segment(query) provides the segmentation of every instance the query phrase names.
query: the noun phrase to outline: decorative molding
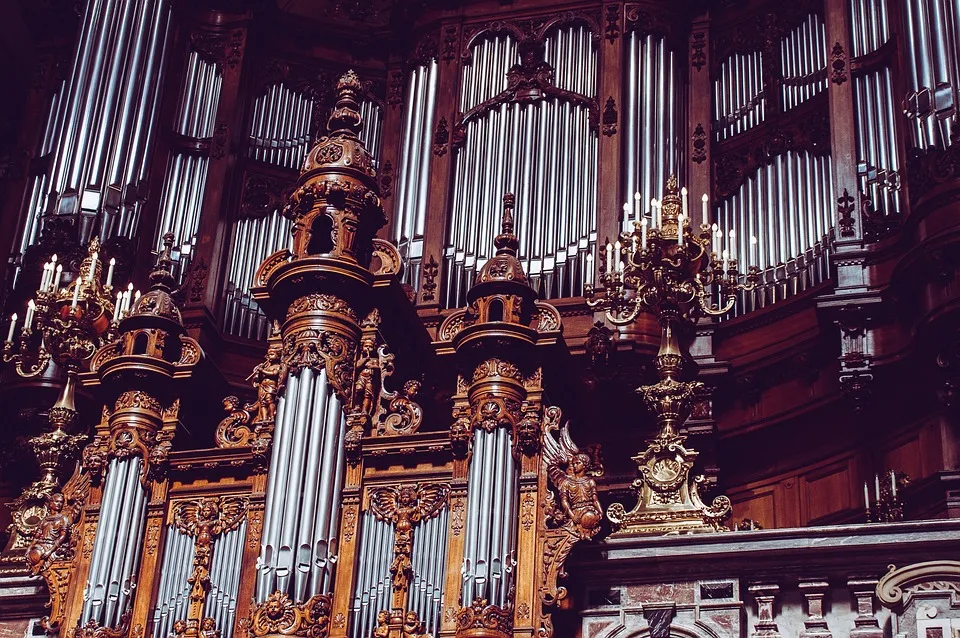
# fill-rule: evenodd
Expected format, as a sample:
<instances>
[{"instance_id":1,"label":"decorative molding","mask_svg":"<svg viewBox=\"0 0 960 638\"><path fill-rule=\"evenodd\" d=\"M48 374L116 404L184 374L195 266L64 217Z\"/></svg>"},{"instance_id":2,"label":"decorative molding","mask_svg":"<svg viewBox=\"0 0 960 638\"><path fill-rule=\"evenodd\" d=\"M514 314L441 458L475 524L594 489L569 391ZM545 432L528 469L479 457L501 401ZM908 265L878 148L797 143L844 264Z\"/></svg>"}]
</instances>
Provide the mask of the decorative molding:
<instances>
[{"instance_id":1,"label":"decorative molding","mask_svg":"<svg viewBox=\"0 0 960 638\"><path fill-rule=\"evenodd\" d=\"M618 112L614 98L611 95L606 101L602 115L601 122L601 130L604 135L608 137L617 134Z\"/></svg>"},{"instance_id":2,"label":"decorative molding","mask_svg":"<svg viewBox=\"0 0 960 638\"><path fill-rule=\"evenodd\" d=\"M690 41L690 60L691 64L699 73L706 64L706 56L705 52L706 42L706 32L702 31L696 31L691 34Z\"/></svg>"},{"instance_id":3,"label":"decorative molding","mask_svg":"<svg viewBox=\"0 0 960 638\"><path fill-rule=\"evenodd\" d=\"M433 145L432 150L434 155L440 157L446 154L450 139L450 135L447 121L445 117L441 117L438 121L436 128L433 135Z\"/></svg>"},{"instance_id":4,"label":"decorative molding","mask_svg":"<svg viewBox=\"0 0 960 638\"><path fill-rule=\"evenodd\" d=\"M830 80L835 84L840 85L847 81L846 62L846 55L842 46L839 42L836 42L831 51L831 65Z\"/></svg>"},{"instance_id":5,"label":"decorative molding","mask_svg":"<svg viewBox=\"0 0 960 638\"><path fill-rule=\"evenodd\" d=\"M692 135L692 147L691 160L699 165L706 160L707 156L706 152L708 137L702 123L698 123Z\"/></svg>"},{"instance_id":6,"label":"decorative molding","mask_svg":"<svg viewBox=\"0 0 960 638\"><path fill-rule=\"evenodd\" d=\"M621 34L620 21L621 5L617 4L611 4L606 7L606 12L605 19L606 23L605 28L605 37L610 44L614 44Z\"/></svg>"},{"instance_id":7,"label":"decorative molding","mask_svg":"<svg viewBox=\"0 0 960 638\"><path fill-rule=\"evenodd\" d=\"M439 265L434 255L430 254L429 258L423 266L423 283L421 289L421 302L427 302L434 301L436 297L437 283L437 279L439 272Z\"/></svg>"}]
</instances>

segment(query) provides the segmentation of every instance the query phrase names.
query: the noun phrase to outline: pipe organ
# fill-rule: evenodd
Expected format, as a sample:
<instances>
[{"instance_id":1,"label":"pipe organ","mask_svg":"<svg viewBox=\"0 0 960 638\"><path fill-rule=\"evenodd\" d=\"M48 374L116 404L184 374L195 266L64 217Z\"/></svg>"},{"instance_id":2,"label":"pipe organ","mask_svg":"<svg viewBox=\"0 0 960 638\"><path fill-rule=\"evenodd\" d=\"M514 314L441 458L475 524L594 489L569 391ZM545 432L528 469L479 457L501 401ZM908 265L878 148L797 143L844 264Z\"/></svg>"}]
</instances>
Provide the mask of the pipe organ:
<instances>
[{"instance_id":1,"label":"pipe organ","mask_svg":"<svg viewBox=\"0 0 960 638\"><path fill-rule=\"evenodd\" d=\"M21 601L48 634L81 638L605 638L640 608L628 635L745 638L751 633L775 637L778 604L822 638L824 592L838 587L848 539L869 538L871 557L907 533L883 523L938 515L929 528L936 556L950 537L950 497L960 486L945 424L955 422L960 378L956 270L960 10L955 0L818 0L722 2L435 3L88 0L67 77L48 72L30 91L32 139L22 167L0 166L0 188L18 188L0 223L11 243L0 397L17 422L38 414L52 427L29 440L44 474L14 502L12 539L0 554L0 633L5 633L9 581L49 594L48 612ZM862 638L883 638L870 583L857 568L852 600ZM799 577L806 550L787 545L807 536L837 545L813 579ZM747 578L759 550L767 571L787 574L773 586ZM37 402L63 376L68 382L53 408ZM650 572L624 571L622 588L607 565L650 565ZM726 552L716 562L697 559L714 542ZM856 437L858 418L872 428L869 442ZM753 535L756 525L797 527ZM708 632L700 612L720 614ZM938 582L960 582L960 566Z\"/></svg>"}]
</instances>

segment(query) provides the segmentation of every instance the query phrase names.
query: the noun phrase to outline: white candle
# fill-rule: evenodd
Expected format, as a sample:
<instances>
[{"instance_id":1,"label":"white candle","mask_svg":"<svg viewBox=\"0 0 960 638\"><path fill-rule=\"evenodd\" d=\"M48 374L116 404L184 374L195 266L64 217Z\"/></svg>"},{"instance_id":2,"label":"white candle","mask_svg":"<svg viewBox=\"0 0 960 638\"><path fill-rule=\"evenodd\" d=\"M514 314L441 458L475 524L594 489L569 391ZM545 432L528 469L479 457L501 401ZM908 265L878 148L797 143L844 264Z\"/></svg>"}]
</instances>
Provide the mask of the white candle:
<instances>
[{"instance_id":1,"label":"white candle","mask_svg":"<svg viewBox=\"0 0 960 638\"><path fill-rule=\"evenodd\" d=\"M648 220L644 217L641 222L641 247L644 252L647 248L647 230Z\"/></svg>"},{"instance_id":2,"label":"white candle","mask_svg":"<svg viewBox=\"0 0 960 638\"><path fill-rule=\"evenodd\" d=\"M662 208L660 200L653 199L654 206L656 223L657 229L662 228Z\"/></svg>"},{"instance_id":3,"label":"white candle","mask_svg":"<svg viewBox=\"0 0 960 638\"><path fill-rule=\"evenodd\" d=\"M619 240L615 242L614 251L615 258L619 260L621 253L622 245L620 241Z\"/></svg>"},{"instance_id":4,"label":"white candle","mask_svg":"<svg viewBox=\"0 0 960 638\"><path fill-rule=\"evenodd\" d=\"M681 196L682 206L681 211L682 215L686 217L688 214L688 192L686 187L681 187Z\"/></svg>"},{"instance_id":5,"label":"white candle","mask_svg":"<svg viewBox=\"0 0 960 638\"><path fill-rule=\"evenodd\" d=\"M728 251L731 257L736 260L737 258L737 248L735 244L735 229L731 229L728 234Z\"/></svg>"},{"instance_id":6,"label":"white candle","mask_svg":"<svg viewBox=\"0 0 960 638\"><path fill-rule=\"evenodd\" d=\"M12 342L15 331L17 319L17 313L12 313L11 317L9 329L6 341L8 342Z\"/></svg>"},{"instance_id":7,"label":"white candle","mask_svg":"<svg viewBox=\"0 0 960 638\"><path fill-rule=\"evenodd\" d=\"M611 243L607 241L606 250L606 259L605 268L606 272L610 273L612 269L613 259L613 247Z\"/></svg>"},{"instance_id":8,"label":"white candle","mask_svg":"<svg viewBox=\"0 0 960 638\"><path fill-rule=\"evenodd\" d=\"M90 264L90 268L89 272L88 281L92 282L93 280L98 260L98 253L94 252L91 259Z\"/></svg>"},{"instance_id":9,"label":"white candle","mask_svg":"<svg viewBox=\"0 0 960 638\"><path fill-rule=\"evenodd\" d=\"M134 303L140 299L141 293L138 289L135 293L133 300Z\"/></svg>"},{"instance_id":10,"label":"white candle","mask_svg":"<svg viewBox=\"0 0 960 638\"><path fill-rule=\"evenodd\" d=\"M880 488L879 479L877 475L875 473L875 493L877 501L881 500L880 499Z\"/></svg>"},{"instance_id":11,"label":"white candle","mask_svg":"<svg viewBox=\"0 0 960 638\"><path fill-rule=\"evenodd\" d=\"M107 276L105 284L105 287L111 287L115 266L116 261L115 258L110 258Z\"/></svg>"},{"instance_id":12,"label":"white candle","mask_svg":"<svg viewBox=\"0 0 960 638\"><path fill-rule=\"evenodd\" d=\"M75 286L74 293L72 299L71 305L71 309L75 309L77 307L79 296L81 281L80 277L74 282Z\"/></svg>"},{"instance_id":13,"label":"white candle","mask_svg":"<svg viewBox=\"0 0 960 638\"><path fill-rule=\"evenodd\" d=\"M723 231L719 229L716 229L714 235L714 252L719 256L721 255Z\"/></svg>"},{"instance_id":14,"label":"white candle","mask_svg":"<svg viewBox=\"0 0 960 638\"><path fill-rule=\"evenodd\" d=\"M32 299L28 301L27 310L25 318L25 328L29 331L31 328L36 308L35 302Z\"/></svg>"},{"instance_id":15,"label":"white candle","mask_svg":"<svg viewBox=\"0 0 960 638\"><path fill-rule=\"evenodd\" d=\"M729 255L728 250L724 249L722 255L722 261L723 259L722 268L724 273L726 273L728 269L728 259Z\"/></svg>"},{"instance_id":16,"label":"white candle","mask_svg":"<svg viewBox=\"0 0 960 638\"><path fill-rule=\"evenodd\" d=\"M642 197L640 191L634 193L634 223L640 223L640 218L642 213L641 209L642 205Z\"/></svg>"},{"instance_id":17,"label":"white candle","mask_svg":"<svg viewBox=\"0 0 960 638\"><path fill-rule=\"evenodd\" d=\"M622 210L623 208L623 213L624 229L627 229L630 216L630 210L631 208L629 202L623 204Z\"/></svg>"},{"instance_id":18,"label":"white candle","mask_svg":"<svg viewBox=\"0 0 960 638\"><path fill-rule=\"evenodd\" d=\"M683 228L685 219L685 215L681 213L678 217L677 237L677 241L678 245L683 246Z\"/></svg>"},{"instance_id":19,"label":"white candle","mask_svg":"<svg viewBox=\"0 0 960 638\"><path fill-rule=\"evenodd\" d=\"M708 201L709 199L707 194L702 194L702 224L705 226L709 225L708 216Z\"/></svg>"},{"instance_id":20,"label":"white candle","mask_svg":"<svg viewBox=\"0 0 960 638\"><path fill-rule=\"evenodd\" d=\"M118 292L113 312L113 316L114 322L118 322L120 319L121 307L123 296L123 292Z\"/></svg>"},{"instance_id":21,"label":"white candle","mask_svg":"<svg viewBox=\"0 0 960 638\"><path fill-rule=\"evenodd\" d=\"M897 494L896 478L894 470L890 470L891 486L891 493L893 498L896 498Z\"/></svg>"},{"instance_id":22,"label":"white candle","mask_svg":"<svg viewBox=\"0 0 960 638\"><path fill-rule=\"evenodd\" d=\"M864 503L866 508L870 508L870 504L868 486L866 482L865 481L863 485L864 491Z\"/></svg>"},{"instance_id":23,"label":"white candle","mask_svg":"<svg viewBox=\"0 0 960 638\"><path fill-rule=\"evenodd\" d=\"M61 279L63 268L61 264L56 265L56 273L54 282L53 287L54 292L58 291Z\"/></svg>"},{"instance_id":24,"label":"white candle","mask_svg":"<svg viewBox=\"0 0 960 638\"><path fill-rule=\"evenodd\" d=\"M751 252L750 253L750 265L758 265L757 258L757 245L758 241L756 236L751 236L750 239Z\"/></svg>"}]
</instances>

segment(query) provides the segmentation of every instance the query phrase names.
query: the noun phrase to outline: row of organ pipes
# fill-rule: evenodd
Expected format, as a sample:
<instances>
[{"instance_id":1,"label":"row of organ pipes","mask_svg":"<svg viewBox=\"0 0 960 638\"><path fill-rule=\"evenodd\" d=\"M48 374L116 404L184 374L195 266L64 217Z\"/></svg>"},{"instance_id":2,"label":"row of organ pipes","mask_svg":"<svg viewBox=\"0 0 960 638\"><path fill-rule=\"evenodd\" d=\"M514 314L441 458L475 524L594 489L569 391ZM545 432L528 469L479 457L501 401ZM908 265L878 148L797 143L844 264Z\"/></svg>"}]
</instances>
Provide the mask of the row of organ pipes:
<instances>
[{"instance_id":1,"label":"row of organ pipes","mask_svg":"<svg viewBox=\"0 0 960 638\"><path fill-rule=\"evenodd\" d=\"M504 192L516 193L516 226L520 244L520 258L533 286L546 298L580 295L587 254L594 250L596 239L597 133L590 124L589 107L557 98L524 104L504 102L466 121L466 141L456 158L452 202L444 251L447 284L445 306L461 307L477 272L492 255L492 241L499 229L498 204ZM559 29L545 39L544 60L553 67L556 86L594 100L596 93L596 44L588 27L577 25ZM464 114L506 88L506 72L519 61L516 42L508 34L494 34L474 44L471 59L462 72L460 109Z\"/></svg>"},{"instance_id":2,"label":"row of organ pipes","mask_svg":"<svg viewBox=\"0 0 960 638\"><path fill-rule=\"evenodd\" d=\"M160 96L171 29L169 0L92 0L84 13L69 77L53 93L36 155L47 159L46 167L30 177L22 205L19 241L14 244L14 263L19 267L19 256L38 239L43 215L79 216L79 240L84 243L96 234L103 241L115 236L131 238L136 235L153 142L156 138Z\"/></svg>"},{"instance_id":3,"label":"row of organ pipes","mask_svg":"<svg viewBox=\"0 0 960 638\"><path fill-rule=\"evenodd\" d=\"M85 588L81 624L93 619L100 626L120 627L122 618L132 604L146 520L148 495L141 482L141 474L144 468L142 459L137 455L120 459L115 458L110 461L104 481L102 505L96 530L88 579Z\"/></svg>"},{"instance_id":4,"label":"row of organ pipes","mask_svg":"<svg viewBox=\"0 0 960 638\"><path fill-rule=\"evenodd\" d=\"M266 493L266 505L255 593L256 602L262 602L277 590L288 593L294 601L303 602L315 595L330 593L333 578L341 494L345 471L344 422L341 402L328 383L325 368L318 371L306 367L288 373L285 393L278 403L276 422Z\"/></svg>"}]
</instances>

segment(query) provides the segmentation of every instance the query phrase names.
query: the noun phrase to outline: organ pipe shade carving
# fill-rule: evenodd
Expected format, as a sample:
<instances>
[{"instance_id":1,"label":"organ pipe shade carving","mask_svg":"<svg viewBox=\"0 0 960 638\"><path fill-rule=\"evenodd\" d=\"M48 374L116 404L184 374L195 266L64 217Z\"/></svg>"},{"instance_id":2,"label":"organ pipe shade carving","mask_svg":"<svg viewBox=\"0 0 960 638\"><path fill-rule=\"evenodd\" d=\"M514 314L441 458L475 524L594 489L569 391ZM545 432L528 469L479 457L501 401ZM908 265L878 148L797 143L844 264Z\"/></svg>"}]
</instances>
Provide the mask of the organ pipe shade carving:
<instances>
[{"instance_id":1,"label":"organ pipe shade carving","mask_svg":"<svg viewBox=\"0 0 960 638\"><path fill-rule=\"evenodd\" d=\"M208 155L182 151L173 151L169 158L161 198L157 242L168 232L182 242L180 250L180 274L184 270L193 246L202 208L204 189L209 162ZM222 80L222 75L219 63L207 59L192 50L187 61L185 74L173 127L175 133L191 140L208 140L213 136Z\"/></svg>"},{"instance_id":2,"label":"organ pipe shade carving","mask_svg":"<svg viewBox=\"0 0 960 638\"><path fill-rule=\"evenodd\" d=\"M533 287L547 298L581 295L587 254L593 252L596 240L597 133L592 124L589 108L557 98L527 103L504 102L465 123L466 140L456 157L452 204L444 251L446 270L446 307L462 306L478 272L493 254L493 239L499 232L500 201L504 192L516 193L516 231L520 242L519 256ZM506 89L506 71L519 61L516 43L508 35L498 35L474 44L472 62L462 68L461 108L467 111ZM590 91L587 97L595 97L596 55L591 34L587 27L575 26L554 31L545 41L544 60L554 68L555 86Z\"/></svg>"},{"instance_id":3,"label":"organ pipe shade carving","mask_svg":"<svg viewBox=\"0 0 960 638\"><path fill-rule=\"evenodd\" d=\"M472 457L470 464L467 500L467 517L463 564L461 569L462 579L461 599L468 602L480 597L495 605L505 606L515 574L519 484L519 476L512 450L512 435L509 429L500 427L490 431L478 429L474 432Z\"/></svg>"},{"instance_id":4,"label":"organ pipe shade carving","mask_svg":"<svg viewBox=\"0 0 960 638\"><path fill-rule=\"evenodd\" d=\"M793 108L825 90L827 82L827 55L825 41L825 28L818 15L810 14L802 23L787 34L781 42L782 93L783 107L785 111Z\"/></svg>"},{"instance_id":5,"label":"organ pipe shade carving","mask_svg":"<svg viewBox=\"0 0 960 638\"><path fill-rule=\"evenodd\" d=\"M191 573L195 547L195 539L179 530L173 525L167 525L163 559L161 565L161 577L155 605L152 615L153 629L152 634L153 638L166 638L171 633L173 624L177 620L186 620L191 586L187 581ZM213 552L219 547L219 540Z\"/></svg>"},{"instance_id":6,"label":"organ pipe shade carving","mask_svg":"<svg viewBox=\"0 0 960 638\"><path fill-rule=\"evenodd\" d=\"M282 84L278 83L270 86L266 93L255 100L250 121L248 156L261 161L292 169L298 169L312 142L314 102L311 98Z\"/></svg>"},{"instance_id":7,"label":"organ pipe shade carving","mask_svg":"<svg viewBox=\"0 0 960 638\"><path fill-rule=\"evenodd\" d=\"M679 175L681 182L685 164L683 150L686 144L684 91L675 53L669 49L665 38L651 34L643 35L633 31L627 37L625 73L626 89L624 123L625 148L624 152L625 192L622 199L634 205L634 194L639 192L643 203L664 192L669 174ZM632 221L632 214L624 216L624 230L633 230L627 223Z\"/></svg>"},{"instance_id":8,"label":"organ pipe shade carving","mask_svg":"<svg viewBox=\"0 0 960 638\"><path fill-rule=\"evenodd\" d=\"M960 6L953 0L905 0L903 9L906 59L906 92L904 108L908 118L912 120L911 132L914 146L923 149L936 146L944 149L951 144L951 135L956 135L958 92L960 88Z\"/></svg>"},{"instance_id":9,"label":"organ pipe shade carving","mask_svg":"<svg viewBox=\"0 0 960 638\"><path fill-rule=\"evenodd\" d=\"M254 598L260 603L276 591L286 592L295 602L304 602L316 594L329 594L332 586L341 494L345 468L344 439L344 420L340 401L327 381L326 370L302 369L289 372L284 396L279 400L266 490L264 524Z\"/></svg>"},{"instance_id":10,"label":"organ pipe shade carving","mask_svg":"<svg viewBox=\"0 0 960 638\"><path fill-rule=\"evenodd\" d=\"M877 209L886 213L899 213L900 207L899 141L896 131L897 105L894 101L893 81L888 57L882 66L853 77L855 116L858 124L855 129L858 169L861 181L861 189L871 200ZM889 25L886 2L879 0L851 0L852 53L855 58L875 52L889 40Z\"/></svg>"},{"instance_id":11,"label":"organ pipe shade carving","mask_svg":"<svg viewBox=\"0 0 960 638\"><path fill-rule=\"evenodd\" d=\"M413 286L417 285L422 258L428 187L428 171L431 154L431 141L433 133L437 84L437 61L433 60L426 64L415 67L409 75L401 136L401 153L396 189L394 239L405 264L404 282Z\"/></svg>"},{"instance_id":12,"label":"organ pipe shade carving","mask_svg":"<svg viewBox=\"0 0 960 638\"><path fill-rule=\"evenodd\" d=\"M358 561L354 596L351 608L351 638L366 638L372 635L378 611L391 608L392 584L390 569L393 557L395 529L394 523L380 520L369 510L363 513L359 551L362 560Z\"/></svg>"},{"instance_id":13,"label":"organ pipe shade carving","mask_svg":"<svg viewBox=\"0 0 960 638\"><path fill-rule=\"evenodd\" d=\"M42 210L59 214L80 216L80 241L86 243L94 234L105 240L118 235L132 238L137 230L136 220L142 203L156 125L170 25L170 4L168 0L99 0L85 3L78 41L68 79L53 99L40 150L50 157L49 169L29 186L25 203L23 231L19 243L21 250L35 239L38 232L37 216Z\"/></svg>"},{"instance_id":14,"label":"organ pipe shade carving","mask_svg":"<svg viewBox=\"0 0 960 638\"><path fill-rule=\"evenodd\" d=\"M99 520L90 561L90 569L85 591L81 623L94 619L99 626L119 627L122 616L132 604L145 526L148 495L140 480L144 462L138 455L111 460L106 475Z\"/></svg>"},{"instance_id":15,"label":"organ pipe shade carving","mask_svg":"<svg viewBox=\"0 0 960 638\"><path fill-rule=\"evenodd\" d=\"M737 312L742 313L784 299L821 282L829 276L829 246L833 225L834 197L831 156L818 156L807 153L790 151L774 158L771 163L749 175L736 193L720 204L716 211L719 228L723 231L722 246L743 268L754 265L760 269L761 279L754 291L743 293L745 303L738 304ZM755 246L751 242L751 236L758 238ZM731 241L730 232L732 228L735 232Z\"/></svg>"}]
</instances>

